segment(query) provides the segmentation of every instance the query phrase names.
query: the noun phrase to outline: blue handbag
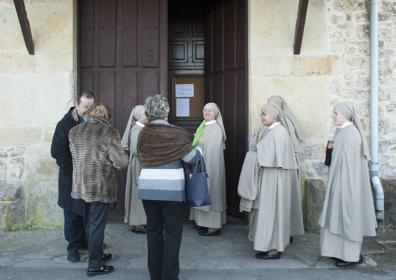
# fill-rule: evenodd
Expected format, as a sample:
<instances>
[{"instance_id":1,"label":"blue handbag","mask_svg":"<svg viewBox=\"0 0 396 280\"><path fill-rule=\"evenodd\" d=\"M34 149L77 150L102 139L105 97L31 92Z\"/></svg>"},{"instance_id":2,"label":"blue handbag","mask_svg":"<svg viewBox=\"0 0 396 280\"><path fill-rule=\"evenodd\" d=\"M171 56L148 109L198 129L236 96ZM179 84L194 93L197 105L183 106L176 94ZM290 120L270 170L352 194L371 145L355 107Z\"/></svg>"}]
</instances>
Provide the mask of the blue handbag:
<instances>
[{"instance_id":1,"label":"blue handbag","mask_svg":"<svg viewBox=\"0 0 396 280\"><path fill-rule=\"evenodd\" d=\"M210 205L211 201L209 193L207 179L208 175L207 175L204 161L203 157L199 157L196 161L194 165L191 170L191 173L186 175L186 185L185 189L186 195L185 193L186 204L191 207L198 207Z\"/></svg>"}]
</instances>

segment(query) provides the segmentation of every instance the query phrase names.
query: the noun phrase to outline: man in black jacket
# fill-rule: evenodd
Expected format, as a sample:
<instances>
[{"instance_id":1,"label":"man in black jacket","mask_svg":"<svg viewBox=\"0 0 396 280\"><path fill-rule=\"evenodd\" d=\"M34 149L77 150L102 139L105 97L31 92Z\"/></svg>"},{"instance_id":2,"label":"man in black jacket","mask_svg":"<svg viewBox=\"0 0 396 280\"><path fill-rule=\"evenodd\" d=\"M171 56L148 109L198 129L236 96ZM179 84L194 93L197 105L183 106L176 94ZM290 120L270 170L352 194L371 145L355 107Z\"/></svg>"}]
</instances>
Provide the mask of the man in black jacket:
<instances>
[{"instance_id":1,"label":"man in black jacket","mask_svg":"<svg viewBox=\"0 0 396 280\"><path fill-rule=\"evenodd\" d=\"M67 113L57 124L52 141L51 150L51 156L56 159L56 162L59 167L58 189L58 204L64 211L64 232L65 238L68 243L67 250L67 259L71 262L77 262L80 260L79 249L87 247L87 238L85 229L86 221L86 206L83 200L76 200L71 197L73 166L71 153L69 147L69 131L75 126L84 122L84 114L89 107L94 104L94 97L92 93L86 91L78 95L77 100L77 105L69 109Z\"/></svg>"}]
</instances>

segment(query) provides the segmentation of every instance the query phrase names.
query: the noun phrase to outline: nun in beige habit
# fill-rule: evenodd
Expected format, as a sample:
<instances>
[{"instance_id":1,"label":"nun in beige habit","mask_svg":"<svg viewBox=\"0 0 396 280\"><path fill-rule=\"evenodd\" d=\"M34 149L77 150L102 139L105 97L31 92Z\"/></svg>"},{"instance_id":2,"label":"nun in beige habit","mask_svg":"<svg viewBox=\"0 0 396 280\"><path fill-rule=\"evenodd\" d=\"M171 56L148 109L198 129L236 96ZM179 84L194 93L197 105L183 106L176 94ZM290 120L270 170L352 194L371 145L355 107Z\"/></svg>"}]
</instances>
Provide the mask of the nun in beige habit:
<instances>
[{"instance_id":1,"label":"nun in beige habit","mask_svg":"<svg viewBox=\"0 0 396 280\"><path fill-rule=\"evenodd\" d=\"M361 247L364 236L375 236L377 226L373 201L369 176L368 161L370 158L368 147L359 121L356 116L354 108L352 104L346 102L335 105L332 115L335 127L334 143L331 163L329 169L329 176L325 199L320 220L321 232L321 255L334 258L336 266L347 266L364 262L361 253Z\"/></svg>"},{"instance_id":2,"label":"nun in beige habit","mask_svg":"<svg viewBox=\"0 0 396 280\"><path fill-rule=\"evenodd\" d=\"M257 171L257 144L265 134L269 126L262 126L252 136L249 141L249 150L245 157L240 176L238 186L238 193L241 197L240 206L240 212L251 212L254 200L256 200L257 194L257 185L253 183L253 179ZM300 124L292 110L289 107L284 99L281 96L275 95L268 98L268 102L266 103L272 104L280 108L280 110L278 118L283 125L289 132L293 145L299 169L301 165L300 162L301 154L303 151L303 133Z\"/></svg>"},{"instance_id":3,"label":"nun in beige habit","mask_svg":"<svg viewBox=\"0 0 396 280\"><path fill-rule=\"evenodd\" d=\"M142 202L138 197L137 187L137 183L140 172L140 164L137 155L137 147L138 137L141 130L147 122L147 118L145 114L145 107L142 105L138 105L133 108L125 131L121 143L125 150L129 151L129 164L127 172L127 177L125 195L125 213L124 222L129 224L133 227L130 229L135 233L146 233L145 227L146 223L146 216Z\"/></svg>"},{"instance_id":4,"label":"nun in beige habit","mask_svg":"<svg viewBox=\"0 0 396 280\"><path fill-rule=\"evenodd\" d=\"M212 203L210 206L196 208L192 208L190 212L190 219L194 220L197 226L195 227L199 232L200 235L206 236L219 235L222 227L226 222L226 195L225 174L224 151L225 147L226 135L220 111L218 107L215 103L207 103L204 107L203 114L205 125L200 138L199 141L203 147L204 153L203 155L206 166L206 170L208 175L208 187Z\"/></svg>"},{"instance_id":5,"label":"nun in beige habit","mask_svg":"<svg viewBox=\"0 0 396 280\"><path fill-rule=\"evenodd\" d=\"M303 144L302 146L304 140L303 131L299 122L294 113L283 98L282 96L275 95L268 98L268 103L274 104L279 107L281 110L279 115L279 119L283 126L288 130L291 137L292 142L296 157L299 168L301 168L301 159L303 151Z\"/></svg>"},{"instance_id":6,"label":"nun in beige habit","mask_svg":"<svg viewBox=\"0 0 396 280\"><path fill-rule=\"evenodd\" d=\"M249 140L249 149L245 157L241 171L237 188L238 194L241 198L240 203L240 212L246 212L251 213L253 206L253 202L256 200L258 191L257 185L254 180L258 170L257 151L257 143L261 141L262 137L267 133L268 126L261 126L252 136Z\"/></svg>"},{"instance_id":7,"label":"nun in beige habit","mask_svg":"<svg viewBox=\"0 0 396 280\"><path fill-rule=\"evenodd\" d=\"M291 132L284 124L281 118L282 110L277 104L269 101L261 110L261 118L263 125L269 127L264 132L261 139L257 144L257 169L255 179L255 183L257 186L257 195L256 199L253 203L253 210L251 216L251 225L249 233L249 237L254 243L254 248L257 252L255 257L261 259L279 259L290 241L290 236L304 234L298 171L298 167L292 140Z\"/></svg>"}]
</instances>

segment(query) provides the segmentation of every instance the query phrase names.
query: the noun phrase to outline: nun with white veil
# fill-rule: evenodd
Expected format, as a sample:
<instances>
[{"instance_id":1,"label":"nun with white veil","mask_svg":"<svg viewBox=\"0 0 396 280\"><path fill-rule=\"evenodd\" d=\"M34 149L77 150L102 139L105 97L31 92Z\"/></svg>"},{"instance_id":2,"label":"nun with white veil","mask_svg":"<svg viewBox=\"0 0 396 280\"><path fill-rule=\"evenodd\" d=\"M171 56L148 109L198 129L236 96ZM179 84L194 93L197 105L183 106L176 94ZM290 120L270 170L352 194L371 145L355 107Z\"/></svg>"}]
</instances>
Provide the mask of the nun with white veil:
<instances>
[{"instance_id":1,"label":"nun with white veil","mask_svg":"<svg viewBox=\"0 0 396 280\"><path fill-rule=\"evenodd\" d=\"M203 155L206 166L206 170L208 175L208 187L212 205L190 209L190 219L195 221L196 224L195 229L197 229L200 235L207 236L219 235L223 226L226 222L226 193L225 170L224 153L226 137L222 116L218 107L215 103L207 103L203 109L204 125L203 129L197 130L195 136L203 147L204 153Z\"/></svg>"},{"instance_id":2,"label":"nun with white veil","mask_svg":"<svg viewBox=\"0 0 396 280\"><path fill-rule=\"evenodd\" d=\"M251 224L249 232L249 239L254 241L254 248L257 252L254 257L265 260L279 259L290 241L290 237L294 235L299 235L304 233L300 190L300 185L298 175L298 167L293 143L291 135L291 129L287 126L282 117L282 108L273 102L268 102L261 110L261 118L263 126L269 127L264 130L257 144L257 163L254 180L257 188L257 196L253 203L251 217Z\"/></svg>"},{"instance_id":3,"label":"nun with white veil","mask_svg":"<svg viewBox=\"0 0 396 280\"><path fill-rule=\"evenodd\" d=\"M122 147L129 152L129 164L127 172L126 188L125 193L125 213L124 222L131 225L131 231L135 233L139 233L143 234L146 233L145 224L146 226L146 215L143 206L142 201L138 198L137 185L138 180L141 169L137 154L137 147L138 137L141 130L144 127L148 120L145 114L145 107L142 105L138 105L133 108L121 141Z\"/></svg>"},{"instance_id":4,"label":"nun with white veil","mask_svg":"<svg viewBox=\"0 0 396 280\"><path fill-rule=\"evenodd\" d=\"M321 255L333 258L336 266L343 267L358 264L363 262L361 251L363 236L375 236L377 224L375 214L369 175L368 164L368 160L370 160L369 150L360 122L356 116L354 106L350 103L345 102L335 104L332 117L336 128L335 130L332 157L329 169L328 185L322 212L319 223L321 227Z\"/></svg>"}]
</instances>

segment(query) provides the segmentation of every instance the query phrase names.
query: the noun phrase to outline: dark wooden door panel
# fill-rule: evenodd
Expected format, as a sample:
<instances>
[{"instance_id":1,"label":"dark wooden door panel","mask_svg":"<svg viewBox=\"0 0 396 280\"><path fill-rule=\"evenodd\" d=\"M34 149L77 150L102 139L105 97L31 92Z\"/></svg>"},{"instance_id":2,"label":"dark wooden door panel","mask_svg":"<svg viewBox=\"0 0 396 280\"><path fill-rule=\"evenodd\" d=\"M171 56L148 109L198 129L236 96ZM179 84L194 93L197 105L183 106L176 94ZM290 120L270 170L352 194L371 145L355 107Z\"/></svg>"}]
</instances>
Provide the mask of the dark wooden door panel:
<instances>
[{"instance_id":1,"label":"dark wooden door panel","mask_svg":"<svg viewBox=\"0 0 396 280\"><path fill-rule=\"evenodd\" d=\"M173 70L177 69L182 70L204 70L204 59L205 23L205 8L204 4L197 2L189 6L186 1L172 1L169 12L169 44L168 42L169 48L169 69Z\"/></svg>"},{"instance_id":2,"label":"dark wooden door panel","mask_svg":"<svg viewBox=\"0 0 396 280\"><path fill-rule=\"evenodd\" d=\"M236 56L236 38L235 34L236 30L236 22L235 15L236 13L235 0L229 0L225 1L224 12L224 44L227 49L224 53L224 64L225 70L231 69L235 68Z\"/></svg>"},{"instance_id":3,"label":"dark wooden door panel","mask_svg":"<svg viewBox=\"0 0 396 280\"><path fill-rule=\"evenodd\" d=\"M213 14L214 12L213 19L212 30L213 34L213 38L212 42L213 46L213 72L215 73L220 71L224 71L224 50L225 52L224 45L224 2L219 2L215 4Z\"/></svg>"},{"instance_id":4,"label":"dark wooden door panel","mask_svg":"<svg viewBox=\"0 0 396 280\"><path fill-rule=\"evenodd\" d=\"M116 15L117 1L111 0L100 0L99 3L99 52L99 67L116 67Z\"/></svg>"},{"instance_id":5,"label":"dark wooden door panel","mask_svg":"<svg viewBox=\"0 0 396 280\"><path fill-rule=\"evenodd\" d=\"M122 0L119 5L118 12L119 16L118 21L120 22L119 27L117 33L120 34L119 38L120 50L119 54L120 56L119 60L121 65L124 67L138 67L138 0Z\"/></svg>"},{"instance_id":6,"label":"dark wooden door panel","mask_svg":"<svg viewBox=\"0 0 396 280\"><path fill-rule=\"evenodd\" d=\"M195 37L203 37L205 34L205 26L204 19L205 17L203 13L201 14L197 14L193 15L192 28L192 36Z\"/></svg>"},{"instance_id":7,"label":"dark wooden door panel","mask_svg":"<svg viewBox=\"0 0 396 280\"><path fill-rule=\"evenodd\" d=\"M79 74L78 89L93 91L97 100L107 105L112 111L111 123L123 134L132 107L138 104L142 104L147 96L160 93L167 94L167 12L168 4L167 0L78 0L79 50L78 56ZM119 175L119 185L118 200L116 206L119 211L118 216L121 217L124 204L125 171Z\"/></svg>"},{"instance_id":8,"label":"dark wooden door panel","mask_svg":"<svg viewBox=\"0 0 396 280\"><path fill-rule=\"evenodd\" d=\"M236 66L242 68L241 72L246 72L247 70L247 59L247 43L248 39L247 28L247 5L245 0L241 1L237 0L236 3L236 9L237 11L235 15L236 17L236 51L237 49L236 58ZM245 55L239 55L243 53ZM247 73L246 76L247 79ZM247 96L247 91L246 94Z\"/></svg>"},{"instance_id":9,"label":"dark wooden door panel","mask_svg":"<svg viewBox=\"0 0 396 280\"><path fill-rule=\"evenodd\" d=\"M155 69L145 69L143 73L141 74L143 75L142 80L142 93L143 94L139 95L139 99L138 99L141 104L143 104L145 99L149 96L152 95L157 94L159 93L160 81L160 71Z\"/></svg>"},{"instance_id":10,"label":"dark wooden door panel","mask_svg":"<svg viewBox=\"0 0 396 280\"><path fill-rule=\"evenodd\" d=\"M175 124L184 127L193 133L202 120L202 111L206 98L205 94L207 85L203 82L205 78L204 74L205 52L205 8L206 3L202 1L191 2L191 1L174 0L170 2L169 13L169 44L168 42L169 50L168 56L169 66L169 76L168 80L169 94L169 100L171 103L170 121ZM188 97L189 116L176 116L177 104L183 99L178 99L175 92L176 84L193 84L195 95Z\"/></svg>"},{"instance_id":11,"label":"dark wooden door panel","mask_svg":"<svg viewBox=\"0 0 396 280\"><path fill-rule=\"evenodd\" d=\"M240 171L247 148L247 125L248 121L247 116L247 75L246 71L247 51L247 29L247 0L223 0L221 1L216 1L210 6L206 16L206 29L205 64L206 88L209 92L207 93L208 101L213 101L219 106L222 112L227 138L225 154L226 168L227 199L228 213L235 216L240 216L239 209L239 197L237 193L237 187Z\"/></svg>"},{"instance_id":12,"label":"dark wooden door panel","mask_svg":"<svg viewBox=\"0 0 396 280\"><path fill-rule=\"evenodd\" d=\"M82 89L94 92L94 75L92 70L88 69L81 69L79 73L80 82L80 86Z\"/></svg>"},{"instance_id":13,"label":"dark wooden door panel","mask_svg":"<svg viewBox=\"0 0 396 280\"><path fill-rule=\"evenodd\" d=\"M211 101L216 103L219 107L222 112L224 111L224 97L225 99L224 92L224 75L221 73L214 73L213 76L213 86L212 91L213 89L212 95L212 99Z\"/></svg>"},{"instance_id":14,"label":"dark wooden door panel","mask_svg":"<svg viewBox=\"0 0 396 280\"><path fill-rule=\"evenodd\" d=\"M79 24L80 29L79 30L80 34L79 39L80 37L79 46L79 61L80 67L93 67L94 61L94 51L93 53L94 45L94 9L93 0L85 0L79 2L79 14L85 17L80 17Z\"/></svg>"},{"instance_id":15,"label":"dark wooden door panel","mask_svg":"<svg viewBox=\"0 0 396 280\"><path fill-rule=\"evenodd\" d=\"M143 58L142 65L146 67L158 67L159 63L160 43L159 45L160 37L160 0L145 0L142 2L143 6L143 17L142 46L142 50Z\"/></svg>"}]
</instances>

